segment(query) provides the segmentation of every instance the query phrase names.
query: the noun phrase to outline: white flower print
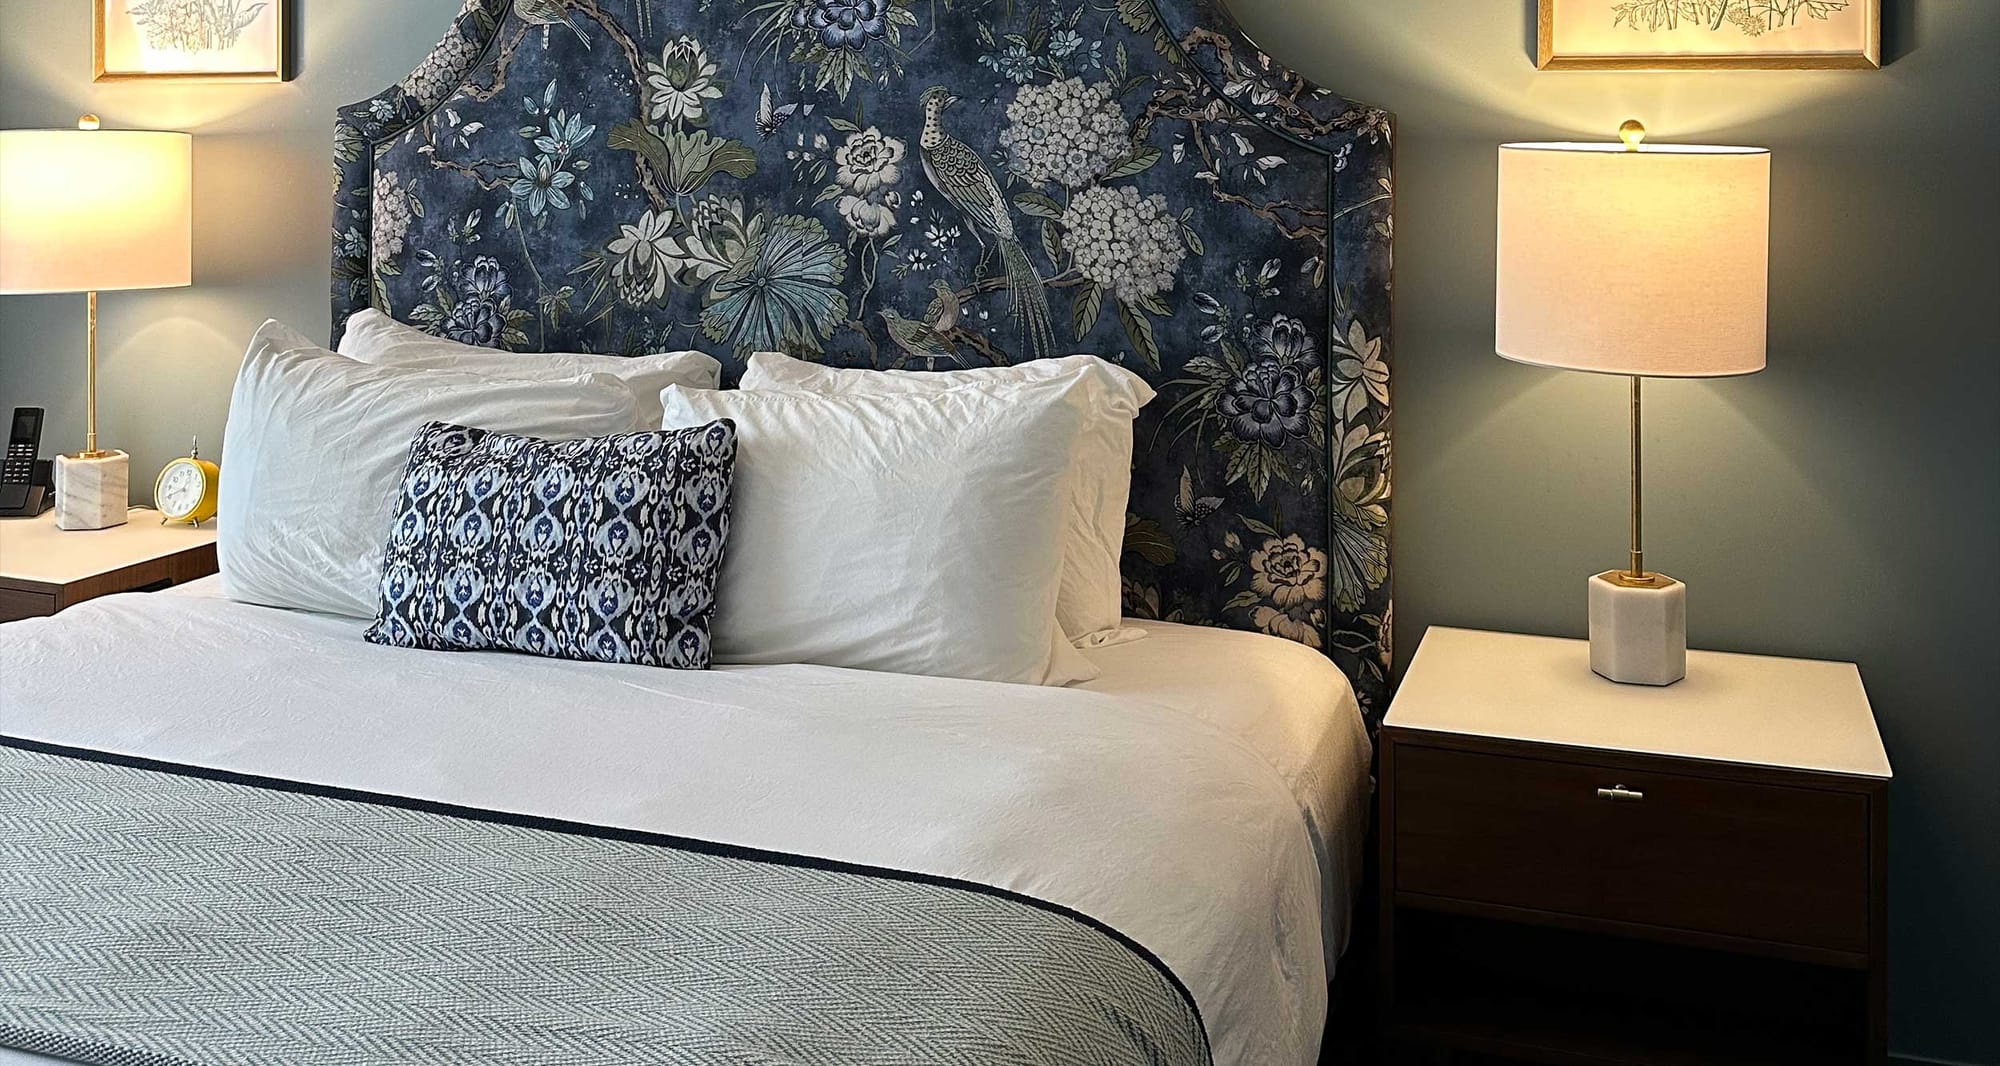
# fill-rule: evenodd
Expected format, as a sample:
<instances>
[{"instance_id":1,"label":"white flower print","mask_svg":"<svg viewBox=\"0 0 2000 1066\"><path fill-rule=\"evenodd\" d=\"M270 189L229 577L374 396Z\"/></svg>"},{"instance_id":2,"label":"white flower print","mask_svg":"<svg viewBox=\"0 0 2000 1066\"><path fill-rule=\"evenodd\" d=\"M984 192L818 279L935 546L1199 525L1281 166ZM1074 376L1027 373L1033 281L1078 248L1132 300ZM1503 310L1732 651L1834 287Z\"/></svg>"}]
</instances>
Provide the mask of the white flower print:
<instances>
[{"instance_id":1,"label":"white flower print","mask_svg":"<svg viewBox=\"0 0 2000 1066\"><path fill-rule=\"evenodd\" d=\"M1010 168L1037 185L1053 181L1074 190L1102 176L1131 152L1131 132L1125 115L1116 102L1108 83L1088 84L1076 77L1044 85L1023 85L1006 111L1011 124L1000 133L999 144L1007 151Z\"/></svg>"},{"instance_id":2,"label":"white flower print","mask_svg":"<svg viewBox=\"0 0 2000 1066\"><path fill-rule=\"evenodd\" d=\"M371 200L372 265L379 268L403 253L408 232L414 218L409 191L395 172L379 170L374 177Z\"/></svg>"},{"instance_id":3,"label":"white flower print","mask_svg":"<svg viewBox=\"0 0 2000 1066\"><path fill-rule=\"evenodd\" d=\"M865 196L901 181L900 165L905 157L907 146L903 141L882 134L878 128L872 127L850 134L843 145L835 151L836 177L840 184L854 194Z\"/></svg>"},{"instance_id":4,"label":"white flower print","mask_svg":"<svg viewBox=\"0 0 2000 1066\"><path fill-rule=\"evenodd\" d=\"M1179 231L1179 223L1161 195L1142 196L1132 185L1097 186L1078 192L1061 218L1078 271L1129 304L1172 289L1187 252Z\"/></svg>"},{"instance_id":5,"label":"white flower print","mask_svg":"<svg viewBox=\"0 0 2000 1066\"><path fill-rule=\"evenodd\" d=\"M897 222L895 207L892 203L886 203L877 198L846 195L840 198L837 205L840 214L849 227L863 238L878 238L886 236L895 229Z\"/></svg>"},{"instance_id":6,"label":"white flower print","mask_svg":"<svg viewBox=\"0 0 2000 1066\"><path fill-rule=\"evenodd\" d=\"M335 232L335 253L339 258L360 259L365 253L367 245L357 228L350 226L343 232Z\"/></svg>"},{"instance_id":7,"label":"white flower print","mask_svg":"<svg viewBox=\"0 0 2000 1066\"><path fill-rule=\"evenodd\" d=\"M709 58L703 46L691 36L682 36L667 43L663 48L661 61L647 63L648 118L654 122L665 121L676 126L697 125L705 120L707 102L723 97L723 89L717 77L719 66Z\"/></svg>"},{"instance_id":8,"label":"white flower print","mask_svg":"<svg viewBox=\"0 0 2000 1066\"><path fill-rule=\"evenodd\" d=\"M921 247L910 247L903 253L901 261L894 270L898 277L905 277L912 273L926 273L938 269L940 265L933 255Z\"/></svg>"},{"instance_id":9,"label":"white flower print","mask_svg":"<svg viewBox=\"0 0 2000 1066\"><path fill-rule=\"evenodd\" d=\"M1366 408L1370 400L1387 407L1390 402L1389 386L1390 372L1382 356L1382 338L1369 338L1361 321L1357 318L1350 323L1349 333L1344 345L1336 344L1333 371L1335 411L1343 421L1352 420Z\"/></svg>"},{"instance_id":10,"label":"white flower print","mask_svg":"<svg viewBox=\"0 0 2000 1066\"><path fill-rule=\"evenodd\" d=\"M440 42L401 84L405 94L421 108L428 109L442 102L455 88L478 54L477 48L454 23Z\"/></svg>"},{"instance_id":11,"label":"white flower print","mask_svg":"<svg viewBox=\"0 0 2000 1066\"><path fill-rule=\"evenodd\" d=\"M1251 589L1262 601L1251 610L1252 622L1265 632L1317 648L1322 646L1320 630L1324 623L1325 577L1330 559L1320 548L1308 547L1299 535L1268 539L1250 557Z\"/></svg>"},{"instance_id":12,"label":"white flower print","mask_svg":"<svg viewBox=\"0 0 2000 1066\"><path fill-rule=\"evenodd\" d=\"M672 284L674 270L687 256L685 245L670 236L678 218L671 209L658 212L646 210L637 222L621 225L619 235L609 242L607 250L613 258L613 273L621 296L629 305L642 306L663 301Z\"/></svg>"}]
</instances>

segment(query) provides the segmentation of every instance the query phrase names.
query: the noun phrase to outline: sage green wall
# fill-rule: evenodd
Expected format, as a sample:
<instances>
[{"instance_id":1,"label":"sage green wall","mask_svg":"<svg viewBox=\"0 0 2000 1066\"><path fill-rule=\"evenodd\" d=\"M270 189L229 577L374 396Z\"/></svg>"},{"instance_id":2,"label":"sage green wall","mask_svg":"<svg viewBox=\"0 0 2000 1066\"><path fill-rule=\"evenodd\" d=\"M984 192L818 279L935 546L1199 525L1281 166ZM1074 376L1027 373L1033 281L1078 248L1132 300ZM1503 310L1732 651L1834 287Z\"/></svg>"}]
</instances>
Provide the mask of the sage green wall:
<instances>
[{"instance_id":1,"label":"sage green wall","mask_svg":"<svg viewBox=\"0 0 2000 1066\"><path fill-rule=\"evenodd\" d=\"M1279 56L1333 88L1399 111L1396 565L1401 661L1434 622L1581 635L1584 574L1619 563L1625 510L1622 383L1513 366L1492 355L1494 146L1505 139L1608 137L1622 118L1641 117L1660 139L1764 144L1775 150L1770 371L1754 378L1650 387L1650 559L1691 584L1691 637L1695 645L1859 661L1896 768L1892 825L1893 1047L1901 1053L1974 1063L2000 1063L2000 1025L1989 999L2000 983L2000 634L1992 606L2000 601L2000 230L1993 198L2000 181L2000 4L1992 0L1886 0L1891 65L1879 72L1627 74L1535 73L1529 60L1532 4L1517 0L1233 0L1243 22ZM187 129L197 134L197 282L191 290L105 296L102 413L107 441L129 448L143 480L197 432L218 445L230 379L249 331L267 315L323 332L332 109L397 79L413 65L458 6L457 0L298 0L299 78L273 86L91 85L88 4L82 0L0 1L0 126L60 125L89 108L113 125ZM81 297L0 298L0 407L34 402L51 408L50 443L73 448L80 439Z\"/></svg>"},{"instance_id":2,"label":"sage green wall","mask_svg":"<svg viewBox=\"0 0 2000 1066\"><path fill-rule=\"evenodd\" d=\"M459 0L294 0L297 79L280 84L91 83L91 0L0 0L0 128L70 126L84 110L98 113L108 128L178 129L195 134L195 285L188 289L103 294L100 315L100 434L103 445L131 451L134 502L150 502L152 478L168 459L186 452L190 436L200 434L206 455L219 454L230 383L250 334L265 318L277 317L316 337L328 332L332 129L335 109L398 81L424 56L459 8ZM82 448L83 296L0 296L0 406L35 405L49 409L44 452Z\"/></svg>"},{"instance_id":3,"label":"sage green wall","mask_svg":"<svg viewBox=\"0 0 2000 1066\"><path fill-rule=\"evenodd\" d=\"M1431 623L1580 635L1586 631L1584 575L1622 562L1626 508L1625 383L1512 365L1493 355L1495 145L1507 140L1609 139L1623 118L1641 118L1659 139L1765 145L1774 151L1769 370L1752 378L1648 385L1648 562L1689 582L1690 640L1695 646L1858 661L1897 774L1891 801L1892 1048L1900 1053L1976 1063L2000 1063L2000 700L2000 566L2000 221L2000 4L1992 0L1886 0L1891 64L1877 72L1541 73L1532 68L1532 3L1507 0L1234 0L1243 24L1275 54L1329 86L1398 111L1395 568L1401 662Z\"/></svg>"}]
</instances>

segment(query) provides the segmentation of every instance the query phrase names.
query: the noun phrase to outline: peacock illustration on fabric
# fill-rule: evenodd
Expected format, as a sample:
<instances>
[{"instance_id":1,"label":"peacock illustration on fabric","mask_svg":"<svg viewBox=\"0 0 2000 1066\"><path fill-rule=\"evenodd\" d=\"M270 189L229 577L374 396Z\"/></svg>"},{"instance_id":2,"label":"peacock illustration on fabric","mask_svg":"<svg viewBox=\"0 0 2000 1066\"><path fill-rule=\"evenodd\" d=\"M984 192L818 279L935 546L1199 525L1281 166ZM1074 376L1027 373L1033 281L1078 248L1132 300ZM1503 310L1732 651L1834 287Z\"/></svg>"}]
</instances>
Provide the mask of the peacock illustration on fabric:
<instances>
[{"instance_id":1,"label":"peacock illustration on fabric","mask_svg":"<svg viewBox=\"0 0 2000 1066\"><path fill-rule=\"evenodd\" d=\"M1053 348L1053 329L1043 281L1018 240L1009 202L1003 195L993 175L974 151L944 130L944 115L959 99L942 85L927 89L920 99L924 117L920 144L924 173L933 187L962 212L983 249L995 243L1005 267L1005 278L1026 355L1030 358L1046 358Z\"/></svg>"},{"instance_id":2,"label":"peacock illustration on fabric","mask_svg":"<svg viewBox=\"0 0 2000 1066\"><path fill-rule=\"evenodd\" d=\"M525 351L715 351L732 376L758 350L851 367L949 371L1088 351L1142 375L1160 395L1140 416L1123 574L1128 615L1250 629L1317 647L1343 666L1372 714L1386 703L1390 641L1392 119L1313 85L1255 49L1215 0L1019 0L1009 5L880 0L470 0L427 61L395 88L341 110L336 142L335 325L365 305L453 340Z\"/></svg>"}]
</instances>

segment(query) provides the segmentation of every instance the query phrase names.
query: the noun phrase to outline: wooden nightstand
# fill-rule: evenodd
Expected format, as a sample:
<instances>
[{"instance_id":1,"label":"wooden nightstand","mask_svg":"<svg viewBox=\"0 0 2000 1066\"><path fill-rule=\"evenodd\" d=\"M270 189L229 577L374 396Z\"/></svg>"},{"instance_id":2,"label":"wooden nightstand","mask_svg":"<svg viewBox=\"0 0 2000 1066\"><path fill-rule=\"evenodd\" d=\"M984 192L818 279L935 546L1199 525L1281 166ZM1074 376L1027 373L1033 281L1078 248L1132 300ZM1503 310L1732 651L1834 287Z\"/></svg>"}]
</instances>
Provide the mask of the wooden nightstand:
<instances>
[{"instance_id":1,"label":"wooden nightstand","mask_svg":"<svg viewBox=\"0 0 2000 1066\"><path fill-rule=\"evenodd\" d=\"M1548 1063L1877 1064L1886 1060L1885 929L1886 792L1891 771L1854 665L1690 651L1687 679L1666 689L1617 685L1591 674L1586 642L1433 627L1422 642L1381 730L1381 1020L1389 1047L1463 1050Z\"/></svg>"},{"instance_id":2,"label":"wooden nightstand","mask_svg":"<svg viewBox=\"0 0 2000 1066\"><path fill-rule=\"evenodd\" d=\"M213 522L204 527L161 526L158 512L134 508L127 524L99 531L62 531L55 527L52 513L29 519L0 519L0 622L50 615L85 600L116 593L164 588L218 572Z\"/></svg>"}]
</instances>

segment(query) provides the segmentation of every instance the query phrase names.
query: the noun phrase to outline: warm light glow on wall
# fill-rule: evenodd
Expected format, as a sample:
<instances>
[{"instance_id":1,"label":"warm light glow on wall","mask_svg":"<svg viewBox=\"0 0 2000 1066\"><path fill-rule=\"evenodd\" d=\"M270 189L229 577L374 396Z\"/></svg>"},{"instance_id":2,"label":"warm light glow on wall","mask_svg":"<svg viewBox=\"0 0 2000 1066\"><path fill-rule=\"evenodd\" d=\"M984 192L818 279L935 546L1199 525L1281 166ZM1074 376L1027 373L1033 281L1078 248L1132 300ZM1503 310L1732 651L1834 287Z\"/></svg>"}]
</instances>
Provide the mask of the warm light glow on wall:
<instances>
[{"instance_id":1,"label":"warm light glow on wall","mask_svg":"<svg viewBox=\"0 0 2000 1066\"><path fill-rule=\"evenodd\" d=\"M0 293L50 293L185 286L191 283L191 137L185 133L82 130L0 130Z\"/></svg>"}]
</instances>

